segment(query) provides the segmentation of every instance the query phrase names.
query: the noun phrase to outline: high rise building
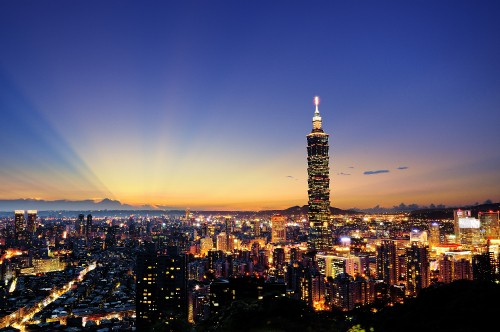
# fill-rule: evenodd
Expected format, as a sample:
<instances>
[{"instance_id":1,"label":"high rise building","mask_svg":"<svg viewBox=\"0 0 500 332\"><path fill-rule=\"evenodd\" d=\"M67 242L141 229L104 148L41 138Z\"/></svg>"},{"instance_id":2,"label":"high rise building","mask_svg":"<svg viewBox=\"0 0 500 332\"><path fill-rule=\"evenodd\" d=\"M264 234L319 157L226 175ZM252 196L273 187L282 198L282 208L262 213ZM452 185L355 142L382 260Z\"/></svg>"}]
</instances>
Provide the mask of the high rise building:
<instances>
[{"instance_id":1,"label":"high rise building","mask_svg":"<svg viewBox=\"0 0 500 332\"><path fill-rule=\"evenodd\" d=\"M486 212L479 212L478 215L480 222L481 233L484 241L488 239L496 239L500 238L500 211L490 211Z\"/></svg>"},{"instance_id":2,"label":"high rise building","mask_svg":"<svg viewBox=\"0 0 500 332\"><path fill-rule=\"evenodd\" d=\"M430 282L430 274L429 255L428 246L422 244L418 242L412 242L410 247L406 249L406 274L407 290L409 295L415 296L419 294L421 290L429 286Z\"/></svg>"},{"instance_id":3,"label":"high rise building","mask_svg":"<svg viewBox=\"0 0 500 332\"><path fill-rule=\"evenodd\" d=\"M260 219L255 219L254 222L254 235L255 237L259 237L260 235L260 230L261 232L260 225Z\"/></svg>"},{"instance_id":4,"label":"high rise building","mask_svg":"<svg viewBox=\"0 0 500 332\"><path fill-rule=\"evenodd\" d=\"M429 230L430 234L429 239L429 244L430 244L432 248L439 245L440 243L440 227L438 223L436 222L432 222L430 225Z\"/></svg>"},{"instance_id":5,"label":"high rise building","mask_svg":"<svg viewBox=\"0 0 500 332\"><path fill-rule=\"evenodd\" d=\"M78 219L76 222L75 229L78 236L81 236L85 234L85 218L84 214L80 214L78 215Z\"/></svg>"},{"instance_id":6,"label":"high rise building","mask_svg":"<svg viewBox=\"0 0 500 332\"><path fill-rule=\"evenodd\" d=\"M276 274L278 275L282 275L284 274L285 260L285 252L283 248L275 248L273 251L273 265L276 270Z\"/></svg>"},{"instance_id":7,"label":"high rise building","mask_svg":"<svg viewBox=\"0 0 500 332\"><path fill-rule=\"evenodd\" d=\"M282 215L278 214L271 216L272 230L272 237L271 242L274 243L285 243L286 241L286 217Z\"/></svg>"},{"instance_id":8,"label":"high rise building","mask_svg":"<svg viewBox=\"0 0 500 332\"><path fill-rule=\"evenodd\" d=\"M397 259L397 254L395 242L391 240L383 240L380 246L377 247L377 273L378 279L382 280L389 285L393 285L397 284L398 280Z\"/></svg>"},{"instance_id":9,"label":"high rise building","mask_svg":"<svg viewBox=\"0 0 500 332\"><path fill-rule=\"evenodd\" d=\"M459 220L462 218L470 218L471 216L471 211L469 210L465 210L457 209L459 210L454 210L454 229L455 241L460 244L460 231Z\"/></svg>"},{"instance_id":10,"label":"high rise building","mask_svg":"<svg viewBox=\"0 0 500 332\"><path fill-rule=\"evenodd\" d=\"M137 258L136 275L136 313L138 330L143 331L151 330L153 326L158 325L162 322L167 325L175 319L185 320L187 317L186 259L185 255L179 253L176 247L168 247L166 253L157 253L153 246L149 246L145 252L138 254Z\"/></svg>"},{"instance_id":11,"label":"high rise building","mask_svg":"<svg viewBox=\"0 0 500 332\"><path fill-rule=\"evenodd\" d=\"M23 210L15 210L14 230L14 235L17 240L20 240L22 237L22 233L25 229L25 211Z\"/></svg>"},{"instance_id":12,"label":"high rise building","mask_svg":"<svg viewBox=\"0 0 500 332\"><path fill-rule=\"evenodd\" d=\"M92 215L90 214L87 215L86 232L86 237L88 238L92 233L93 222Z\"/></svg>"},{"instance_id":13,"label":"high rise building","mask_svg":"<svg viewBox=\"0 0 500 332\"><path fill-rule=\"evenodd\" d=\"M37 211L35 210L28 210L27 213L27 230L31 237L32 236L34 235L36 231L36 227Z\"/></svg>"},{"instance_id":14,"label":"high rise building","mask_svg":"<svg viewBox=\"0 0 500 332\"><path fill-rule=\"evenodd\" d=\"M208 251L213 249L213 241L211 237L205 237L200 239L200 253L202 256L206 256L208 253Z\"/></svg>"},{"instance_id":15,"label":"high rise building","mask_svg":"<svg viewBox=\"0 0 500 332\"><path fill-rule=\"evenodd\" d=\"M225 252L232 252L234 249L235 238L234 235L225 233L226 232L222 232L217 235L216 240L216 244L217 250L221 250Z\"/></svg>"},{"instance_id":16,"label":"high rise building","mask_svg":"<svg viewBox=\"0 0 500 332\"><path fill-rule=\"evenodd\" d=\"M315 97L316 108L313 119L313 130L307 135L308 169L308 208L309 230L309 239L308 244L310 248L319 251L326 251L332 247L332 240L329 221L330 211L330 191L329 187L330 183L329 174L329 146L328 141L329 135L324 132L322 128L322 119L318 110L319 98Z\"/></svg>"}]
</instances>

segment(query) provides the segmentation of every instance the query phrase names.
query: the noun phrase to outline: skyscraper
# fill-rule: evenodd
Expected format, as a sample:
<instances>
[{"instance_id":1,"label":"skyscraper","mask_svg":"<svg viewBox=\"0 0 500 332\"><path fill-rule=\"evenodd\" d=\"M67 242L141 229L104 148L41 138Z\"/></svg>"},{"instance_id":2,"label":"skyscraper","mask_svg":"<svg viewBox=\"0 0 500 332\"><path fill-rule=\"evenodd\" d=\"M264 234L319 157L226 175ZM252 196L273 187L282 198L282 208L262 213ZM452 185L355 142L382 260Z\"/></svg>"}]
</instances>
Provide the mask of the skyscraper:
<instances>
[{"instance_id":1,"label":"skyscraper","mask_svg":"<svg viewBox=\"0 0 500 332\"><path fill-rule=\"evenodd\" d=\"M136 273L136 313L138 330L143 331L151 331L154 326L166 325L170 324L176 319L187 320L187 290L186 257L184 254L180 254L177 247L167 247L166 252L157 252L153 243L147 243L145 251L138 254L137 258ZM172 330L165 326L168 331Z\"/></svg>"},{"instance_id":2,"label":"skyscraper","mask_svg":"<svg viewBox=\"0 0 500 332\"><path fill-rule=\"evenodd\" d=\"M76 232L79 236L81 236L85 235L85 222L84 218L85 218L84 214L79 214L78 219L76 222L75 228Z\"/></svg>"},{"instance_id":3,"label":"skyscraper","mask_svg":"<svg viewBox=\"0 0 500 332\"><path fill-rule=\"evenodd\" d=\"M395 242L391 240L382 240L381 245L377 247L377 257L376 261L377 267L377 273L378 279L382 280L389 285L393 285L397 284L398 280L397 263L397 252Z\"/></svg>"},{"instance_id":4,"label":"skyscraper","mask_svg":"<svg viewBox=\"0 0 500 332\"><path fill-rule=\"evenodd\" d=\"M87 215L86 232L86 236L88 239L90 235L91 237L93 224L92 218L92 215L90 214Z\"/></svg>"},{"instance_id":5,"label":"skyscraper","mask_svg":"<svg viewBox=\"0 0 500 332\"><path fill-rule=\"evenodd\" d=\"M422 244L418 242L412 242L410 247L406 249L406 270L407 292L410 295L414 296L419 295L421 290L429 286L430 282L430 276L429 253L428 246Z\"/></svg>"},{"instance_id":6,"label":"skyscraper","mask_svg":"<svg viewBox=\"0 0 500 332\"><path fill-rule=\"evenodd\" d=\"M22 236L22 233L25 229L25 211L23 210L15 210L14 230L14 234L17 241L21 240Z\"/></svg>"},{"instance_id":7,"label":"skyscraper","mask_svg":"<svg viewBox=\"0 0 500 332\"><path fill-rule=\"evenodd\" d=\"M37 214L37 210L28 210L27 213L27 231L29 232L30 236L33 236L35 234L36 230L36 224Z\"/></svg>"},{"instance_id":8,"label":"skyscraper","mask_svg":"<svg viewBox=\"0 0 500 332\"><path fill-rule=\"evenodd\" d=\"M324 132L322 128L322 119L318 110L319 98L315 96L315 101L316 109L312 120L313 128L311 132L307 135L308 169L308 204L309 234L309 239L308 244L311 249L315 249L319 251L324 251L331 248L332 241L329 224L330 193L329 186L330 181L329 176L329 150L328 139L329 135Z\"/></svg>"},{"instance_id":9,"label":"skyscraper","mask_svg":"<svg viewBox=\"0 0 500 332\"><path fill-rule=\"evenodd\" d=\"M271 216L272 230L272 238L271 242L274 243L285 243L286 241L286 217L282 215L278 214Z\"/></svg>"},{"instance_id":10,"label":"skyscraper","mask_svg":"<svg viewBox=\"0 0 500 332\"><path fill-rule=\"evenodd\" d=\"M495 239L500 238L500 211L490 211L486 212L479 212L478 215L480 222L481 233L484 240L491 239Z\"/></svg>"}]
</instances>

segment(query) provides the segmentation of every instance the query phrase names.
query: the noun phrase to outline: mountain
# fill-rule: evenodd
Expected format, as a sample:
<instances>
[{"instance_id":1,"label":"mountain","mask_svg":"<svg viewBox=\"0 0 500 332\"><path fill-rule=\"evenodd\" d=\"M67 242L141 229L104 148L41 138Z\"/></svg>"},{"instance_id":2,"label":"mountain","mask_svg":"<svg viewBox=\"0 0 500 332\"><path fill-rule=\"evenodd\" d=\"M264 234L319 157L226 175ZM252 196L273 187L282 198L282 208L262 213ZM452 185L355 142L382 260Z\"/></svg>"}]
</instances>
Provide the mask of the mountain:
<instances>
[{"instance_id":1,"label":"mountain","mask_svg":"<svg viewBox=\"0 0 500 332\"><path fill-rule=\"evenodd\" d=\"M487 204L473 205L464 206L456 207L440 208L428 209L420 209L411 211L410 216L414 218L429 219L435 220L446 219L453 219L454 217L453 211L458 209L467 210L471 210L471 214L473 217L477 217L479 212L496 211L500 211L500 203L485 203Z\"/></svg>"},{"instance_id":2,"label":"mountain","mask_svg":"<svg viewBox=\"0 0 500 332\"><path fill-rule=\"evenodd\" d=\"M289 215L294 214L298 215L303 214L307 214L308 210L308 205L305 205L301 206L294 206L281 211L280 213L286 214ZM347 214L351 215L362 214L362 212L359 212L351 209L345 210L338 208L334 207L330 207L330 213L335 215L342 214Z\"/></svg>"},{"instance_id":3,"label":"mountain","mask_svg":"<svg viewBox=\"0 0 500 332\"><path fill-rule=\"evenodd\" d=\"M120 201L106 198L101 200L78 200L74 201L68 200L55 200L51 201L47 200L29 199L0 200L0 211L29 210L52 211L81 211L104 210L154 210L157 208L147 205L139 206L139 207L121 203Z\"/></svg>"},{"instance_id":4,"label":"mountain","mask_svg":"<svg viewBox=\"0 0 500 332\"><path fill-rule=\"evenodd\" d=\"M159 206L145 205L135 206L122 203L120 201L107 198L100 200L57 200L22 199L6 200L0 200L0 212L12 212L16 210L60 211L153 211L184 211L182 209L166 206ZM204 213L237 214L267 215L279 213L285 215L306 215L308 210L308 205L295 206L282 210L243 211L209 211L197 210L192 212ZM353 210L344 210L333 207L329 207L332 214L358 214L361 213Z\"/></svg>"}]
</instances>

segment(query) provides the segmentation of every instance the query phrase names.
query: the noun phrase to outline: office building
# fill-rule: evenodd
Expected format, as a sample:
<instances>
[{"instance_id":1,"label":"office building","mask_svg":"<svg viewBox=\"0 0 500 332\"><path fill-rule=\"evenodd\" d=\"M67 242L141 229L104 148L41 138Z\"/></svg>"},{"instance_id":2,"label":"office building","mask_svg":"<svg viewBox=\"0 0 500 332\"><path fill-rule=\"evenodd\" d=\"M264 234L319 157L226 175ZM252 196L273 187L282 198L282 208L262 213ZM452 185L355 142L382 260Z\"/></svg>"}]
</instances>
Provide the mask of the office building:
<instances>
[{"instance_id":1,"label":"office building","mask_svg":"<svg viewBox=\"0 0 500 332\"><path fill-rule=\"evenodd\" d=\"M457 209L459 210L454 210L454 231L455 239L456 243L460 243L460 234L459 219L462 218L470 218L471 216L471 211L469 210L465 210Z\"/></svg>"},{"instance_id":2,"label":"office building","mask_svg":"<svg viewBox=\"0 0 500 332\"><path fill-rule=\"evenodd\" d=\"M330 198L329 157L329 144L328 140L329 136L322 128L322 119L318 110L319 98L315 96L316 109L313 118L313 130L307 135L308 187L308 207L309 233L308 246L312 249L319 251L326 251L331 249L332 245L332 238L329 219L330 215Z\"/></svg>"},{"instance_id":3,"label":"office building","mask_svg":"<svg viewBox=\"0 0 500 332\"><path fill-rule=\"evenodd\" d=\"M145 252L138 255L137 259L136 274L136 306L137 328L141 331L145 331L152 330L153 326L158 325L161 323L167 325L174 320L187 320L187 271L186 256L179 253L177 247L168 247L166 252L157 252L153 244L149 244Z\"/></svg>"},{"instance_id":4,"label":"office building","mask_svg":"<svg viewBox=\"0 0 500 332\"><path fill-rule=\"evenodd\" d=\"M500 211L489 211L487 212L478 212L478 218L480 222L481 235L484 243L489 239L500 239L500 226L499 219Z\"/></svg>"},{"instance_id":5,"label":"office building","mask_svg":"<svg viewBox=\"0 0 500 332\"><path fill-rule=\"evenodd\" d=\"M85 220L85 215L83 214L79 214L75 226L75 230L78 236L82 236L85 235L85 229L86 225Z\"/></svg>"},{"instance_id":6,"label":"office building","mask_svg":"<svg viewBox=\"0 0 500 332\"><path fill-rule=\"evenodd\" d=\"M285 243L286 241L286 217L282 215L279 214L271 216L272 232L271 242L276 244L281 243Z\"/></svg>"},{"instance_id":7,"label":"office building","mask_svg":"<svg viewBox=\"0 0 500 332\"><path fill-rule=\"evenodd\" d=\"M25 229L25 211L23 210L16 210L15 212L14 227L14 236L17 241L21 241L23 237L23 233Z\"/></svg>"},{"instance_id":8,"label":"office building","mask_svg":"<svg viewBox=\"0 0 500 332\"><path fill-rule=\"evenodd\" d=\"M397 284L398 279L398 275L397 252L395 242L391 240L383 240L377 248L377 255L376 259L377 269L377 278L383 281L389 285L393 285Z\"/></svg>"},{"instance_id":9,"label":"office building","mask_svg":"<svg viewBox=\"0 0 500 332\"><path fill-rule=\"evenodd\" d=\"M430 282L430 271L428 247L418 242L412 242L410 247L406 249L406 281L408 294L412 296L417 296L421 290L429 286Z\"/></svg>"},{"instance_id":10,"label":"office building","mask_svg":"<svg viewBox=\"0 0 500 332\"><path fill-rule=\"evenodd\" d=\"M88 238L92 235L93 231L93 218L91 214L88 214L87 217L86 227L85 229L86 233L86 237Z\"/></svg>"},{"instance_id":11,"label":"office building","mask_svg":"<svg viewBox=\"0 0 500 332\"><path fill-rule=\"evenodd\" d=\"M36 227L37 211L35 210L28 210L27 213L27 224L26 229L30 236L34 236L36 232Z\"/></svg>"}]
</instances>

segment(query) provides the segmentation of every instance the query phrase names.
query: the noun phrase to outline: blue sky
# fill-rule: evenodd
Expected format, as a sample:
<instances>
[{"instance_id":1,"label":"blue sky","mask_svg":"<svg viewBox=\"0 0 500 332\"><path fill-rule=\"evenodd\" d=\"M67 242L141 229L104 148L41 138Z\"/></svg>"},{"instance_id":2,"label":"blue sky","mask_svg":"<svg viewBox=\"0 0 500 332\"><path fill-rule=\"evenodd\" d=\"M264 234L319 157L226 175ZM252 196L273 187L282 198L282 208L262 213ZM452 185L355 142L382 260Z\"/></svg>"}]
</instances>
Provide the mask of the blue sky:
<instances>
[{"instance_id":1,"label":"blue sky","mask_svg":"<svg viewBox=\"0 0 500 332\"><path fill-rule=\"evenodd\" d=\"M397 205L401 202L425 204L462 204L499 198L500 158L498 126L500 118L500 4L496 1L57 1L1 1L0 6L0 155L0 198L84 199L109 197L133 204L151 204L197 208L276 208L307 204L306 139L314 110L313 97L319 94L325 131L330 134L332 205L345 208Z\"/></svg>"}]
</instances>

